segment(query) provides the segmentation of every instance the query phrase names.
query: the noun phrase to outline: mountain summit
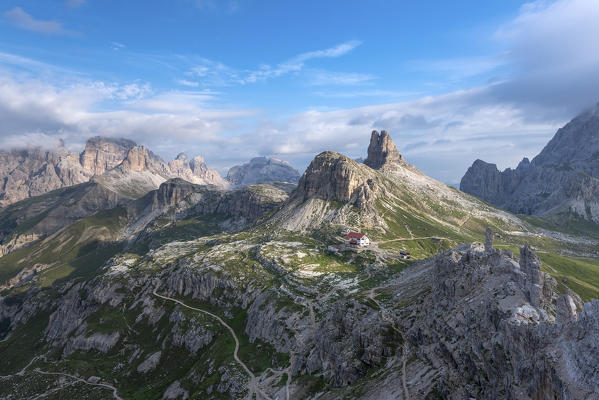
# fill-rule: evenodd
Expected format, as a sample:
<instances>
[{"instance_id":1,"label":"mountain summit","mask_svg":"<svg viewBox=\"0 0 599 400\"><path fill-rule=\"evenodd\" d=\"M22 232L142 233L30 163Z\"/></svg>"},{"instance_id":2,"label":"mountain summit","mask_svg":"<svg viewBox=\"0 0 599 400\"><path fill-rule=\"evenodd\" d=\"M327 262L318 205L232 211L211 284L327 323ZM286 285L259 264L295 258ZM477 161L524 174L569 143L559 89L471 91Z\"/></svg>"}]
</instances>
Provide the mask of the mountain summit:
<instances>
[{"instance_id":1,"label":"mountain summit","mask_svg":"<svg viewBox=\"0 0 599 400\"><path fill-rule=\"evenodd\" d=\"M377 130L372 131L370 143L368 149L368 155L364 163L365 164L374 169L381 169L387 164L403 162L403 158L396 147L387 131L383 130L379 133Z\"/></svg>"},{"instance_id":2,"label":"mountain summit","mask_svg":"<svg viewBox=\"0 0 599 400\"><path fill-rule=\"evenodd\" d=\"M189 162L183 154L169 163L145 148L128 139L95 136L87 140L84 151L80 153L69 152L61 146L51 150L43 150L36 148L6 151L0 150L0 207L4 207L23 199L40 195L58 189L87 182L91 179L102 179L107 182L124 181L128 187L133 185L126 179L131 173L148 175L142 180L151 183L135 189L141 196L150 190L157 189L160 184L170 178L181 178L195 184L213 184L224 188L230 186L216 171L207 167L205 161L199 156Z\"/></svg>"},{"instance_id":3,"label":"mountain summit","mask_svg":"<svg viewBox=\"0 0 599 400\"><path fill-rule=\"evenodd\" d=\"M559 130L541 152L531 161L524 157L516 169L509 168L500 172L495 165L477 159L463 177L460 184L461 190L513 212L536 215L543 215L557 221L572 217L599 222L599 104L596 107L579 115Z\"/></svg>"}]
</instances>

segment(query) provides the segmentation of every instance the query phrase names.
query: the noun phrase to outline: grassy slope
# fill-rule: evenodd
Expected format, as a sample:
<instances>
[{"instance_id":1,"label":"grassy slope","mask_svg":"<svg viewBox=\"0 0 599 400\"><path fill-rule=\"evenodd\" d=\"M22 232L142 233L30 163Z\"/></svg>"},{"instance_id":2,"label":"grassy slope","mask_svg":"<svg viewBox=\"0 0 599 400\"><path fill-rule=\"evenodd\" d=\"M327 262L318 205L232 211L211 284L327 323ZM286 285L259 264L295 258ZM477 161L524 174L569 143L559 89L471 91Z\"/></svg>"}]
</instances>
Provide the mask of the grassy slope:
<instances>
[{"instance_id":1,"label":"grassy slope","mask_svg":"<svg viewBox=\"0 0 599 400\"><path fill-rule=\"evenodd\" d=\"M116 241L125 221L125 210L121 208L116 208L111 210L98 212L92 216L79 220L46 239L35 244L0 258L0 282L5 282L25 268L30 268L38 264L50 265L41 274L41 287L47 287L57 280L69 277L89 277L94 275L96 271L104 262L122 249L122 244Z\"/></svg>"}]
</instances>

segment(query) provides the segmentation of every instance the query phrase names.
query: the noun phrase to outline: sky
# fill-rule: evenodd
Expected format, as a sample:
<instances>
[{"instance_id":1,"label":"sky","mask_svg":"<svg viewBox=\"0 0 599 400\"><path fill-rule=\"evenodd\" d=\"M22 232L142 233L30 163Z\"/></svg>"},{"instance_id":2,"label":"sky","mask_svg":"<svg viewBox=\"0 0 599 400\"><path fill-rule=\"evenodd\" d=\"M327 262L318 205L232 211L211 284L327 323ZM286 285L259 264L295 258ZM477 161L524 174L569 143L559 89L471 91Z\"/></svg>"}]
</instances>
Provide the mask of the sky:
<instances>
[{"instance_id":1,"label":"sky","mask_svg":"<svg viewBox=\"0 0 599 400\"><path fill-rule=\"evenodd\" d=\"M225 174L228 168L257 156L282 158L303 171L316 154L329 149L356 158L365 156L371 130L388 130L404 157L428 175L447 183L456 183L476 158L496 163L499 168L515 167L520 159L536 155L561 126L583 110L599 102L599 0L484 1L472 0L403 2L383 0L359 1L159 0L0 0L0 149L30 146L54 147L60 138L71 151L82 151L86 138L97 135L129 138L169 160L181 152L205 157L207 164Z\"/></svg>"}]
</instances>

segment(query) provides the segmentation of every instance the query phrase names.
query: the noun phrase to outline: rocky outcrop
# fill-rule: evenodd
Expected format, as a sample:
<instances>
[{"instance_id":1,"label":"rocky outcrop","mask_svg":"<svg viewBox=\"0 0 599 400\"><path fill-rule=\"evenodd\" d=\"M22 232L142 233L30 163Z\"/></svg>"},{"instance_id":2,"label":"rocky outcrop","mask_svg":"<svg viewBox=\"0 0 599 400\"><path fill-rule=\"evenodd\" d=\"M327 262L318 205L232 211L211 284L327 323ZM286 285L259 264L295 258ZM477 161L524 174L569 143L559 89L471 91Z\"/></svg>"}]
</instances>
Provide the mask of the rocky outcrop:
<instances>
[{"instance_id":1,"label":"rocky outcrop","mask_svg":"<svg viewBox=\"0 0 599 400\"><path fill-rule=\"evenodd\" d=\"M120 164L125 158L130 149L136 146L135 142L126 139L110 138L97 136L87 140L84 151L81 154L80 159L82 168L91 175L100 175Z\"/></svg>"},{"instance_id":2,"label":"rocky outcrop","mask_svg":"<svg viewBox=\"0 0 599 400\"><path fill-rule=\"evenodd\" d=\"M12 252L28 245L32 243L41 238L42 235L35 233L29 233L27 234L17 235L12 237L11 239L0 245L0 258L4 255Z\"/></svg>"},{"instance_id":3,"label":"rocky outcrop","mask_svg":"<svg viewBox=\"0 0 599 400\"><path fill-rule=\"evenodd\" d=\"M515 213L542 215L565 218L569 216L599 222L599 156L599 105L593 109L585 112L575 118L557 132L553 138L531 162L525 157L515 169L508 168L500 173L495 164L490 164L477 159L463 177L460 184L461 190Z\"/></svg>"},{"instance_id":4,"label":"rocky outcrop","mask_svg":"<svg viewBox=\"0 0 599 400\"><path fill-rule=\"evenodd\" d=\"M572 297L568 294L563 294L558 297L556 305L556 323L561 325L566 324L577 321L577 311L576 306Z\"/></svg>"},{"instance_id":5,"label":"rocky outcrop","mask_svg":"<svg viewBox=\"0 0 599 400\"><path fill-rule=\"evenodd\" d=\"M487 226L485 233L485 251L487 252L491 252L493 251L493 247L494 235L492 228L488 227Z\"/></svg>"},{"instance_id":6,"label":"rocky outcrop","mask_svg":"<svg viewBox=\"0 0 599 400\"><path fill-rule=\"evenodd\" d=\"M215 170L208 168L205 161L201 156L197 156L190 160L187 157L184 153L180 153L176 159L169 162L170 174L192 183L197 184L211 184L225 188L229 185Z\"/></svg>"},{"instance_id":7,"label":"rocky outcrop","mask_svg":"<svg viewBox=\"0 0 599 400\"><path fill-rule=\"evenodd\" d=\"M525 246L520 249L520 259L519 263L521 271L525 274L525 285L530 303L536 307L540 307L542 298L544 279L544 275L541 271L541 261L533 250L529 246Z\"/></svg>"},{"instance_id":8,"label":"rocky outcrop","mask_svg":"<svg viewBox=\"0 0 599 400\"><path fill-rule=\"evenodd\" d=\"M157 351L146 358L143 362L138 365L137 370L138 373L146 373L156 368L160 362L160 359L162 355L162 351Z\"/></svg>"},{"instance_id":9,"label":"rocky outcrop","mask_svg":"<svg viewBox=\"0 0 599 400\"><path fill-rule=\"evenodd\" d=\"M87 141L84 151L80 154L66 151L61 145L51 150L43 150L39 148L7 151L0 151L0 207L6 206L23 199L41 195L54 190L86 182L91 179L98 181L103 178L111 188L120 191L134 193L136 197L156 188L167 179L178 177L196 184L212 184L226 189L229 184L214 170L207 167L203 159L199 157L189 160L182 154L169 163L142 146L138 146L130 140L117 138L93 137Z\"/></svg>"},{"instance_id":10,"label":"rocky outcrop","mask_svg":"<svg viewBox=\"0 0 599 400\"><path fill-rule=\"evenodd\" d=\"M300 177L299 172L288 163L284 161L275 158L257 157L252 159L249 163L232 167L228 172L226 179L233 184L237 186L246 186L259 183L278 182L284 182L297 183Z\"/></svg>"},{"instance_id":11,"label":"rocky outcrop","mask_svg":"<svg viewBox=\"0 0 599 400\"><path fill-rule=\"evenodd\" d=\"M61 147L50 150L43 150L39 148L7 151L0 151L0 207L6 206L26 198L37 196L62 187L74 185L88 181L91 175L79 163L79 154L71 153Z\"/></svg>"},{"instance_id":12,"label":"rocky outcrop","mask_svg":"<svg viewBox=\"0 0 599 400\"><path fill-rule=\"evenodd\" d=\"M194 192L194 186L193 184L181 179L172 179L160 185L159 189L152 192L153 197L152 202L152 210L156 210L174 206L179 203L189 195Z\"/></svg>"},{"instance_id":13,"label":"rocky outcrop","mask_svg":"<svg viewBox=\"0 0 599 400\"><path fill-rule=\"evenodd\" d=\"M539 276L540 263L534 251L528 247L520 249L523 254L518 264L507 251L497 250L490 253L478 246L463 246L436 257L433 265L432 296L420 306L415 314L423 317L412 324L402 323L408 330L407 336L412 347L417 347L419 356L429 361L442 374L437 379L436 391L446 398L509 399L531 398L536 399L560 398L579 399L596 398L597 383L590 377L598 375L597 363L599 354L594 344L587 351L583 350L597 334L593 329L599 321L592 313L596 302L585 304L585 322L581 321L582 315L577 319L574 304L569 296L563 295L559 298L544 278ZM531 285L543 285L542 295L531 300ZM550 314L556 299L556 324Z\"/></svg>"},{"instance_id":14,"label":"rocky outcrop","mask_svg":"<svg viewBox=\"0 0 599 400\"><path fill-rule=\"evenodd\" d=\"M345 156L332 152L325 152L316 156L306 170L299 182L294 197L299 197L305 199L313 197L317 197L324 200L344 202L354 202L359 205L365 205L370 192L374 191L376 186L375 181L377 178L361 168L359 164Z\"/></svg>"},{"instance_id":15,"label":"rocky outcrop","mask_svg":"<svg viewBox=\"0 0 599 400\"><path fill-rule=\"evenodd\" d=\"M137 229L155 219L160 215L169 211L174 211L168 216L174 220L211 217L219 220L224 230L236 230L253 223L270 211L279 206L288 198L287 191L268 184L253 185L237 190L222 190L215 186L195 185L181 179L175 178L165 182L157 189L132 203L128 208L129 217L133 221L132 226L139 225Z\"/></svg>"},{"instance_id":16,"label":"rocky outcrop","mask_svg":"<svg viewBox=\"0 0 599 400\"><path fill-rule=\"evenodd\" d=\"M400 163L404 160L401 154L400 154L387 131L383 130L379 135L379 131L373 131L368 149L367 157L364 161L365 164L374 169L380 169L389 164Z\"/></svg>"}]
</instances>

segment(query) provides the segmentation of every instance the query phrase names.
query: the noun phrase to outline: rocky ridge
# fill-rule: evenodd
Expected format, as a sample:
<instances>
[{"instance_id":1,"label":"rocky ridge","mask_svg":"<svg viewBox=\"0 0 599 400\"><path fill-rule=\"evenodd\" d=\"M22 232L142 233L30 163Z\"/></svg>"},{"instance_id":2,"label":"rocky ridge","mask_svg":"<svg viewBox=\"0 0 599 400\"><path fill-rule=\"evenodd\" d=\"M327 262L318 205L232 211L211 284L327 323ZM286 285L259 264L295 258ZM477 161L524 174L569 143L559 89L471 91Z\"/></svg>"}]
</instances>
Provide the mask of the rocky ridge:
<instances>
[{"instance_id":1,"label":"rocky ridge","mask_svg":"<svg viewBox=\"0 0 599 400\"><path fill-rule=\"evenodd\" d=\"M530 161L525 157L514 170L510 168L500 172L495 165L477 159L463 177L460 184L461 190L503 208L516 213L539 215L546 215L559 221L560 215L577 217L599 223L599 156L599 104L593 109L582 113L560 129L540 153Z\"/></svg>"},{"instance_id":2,"label":"rocky ridge","mask_svg":"<svg viewBox=\"0 0 599 400\"><path fill-rule=\"evenodd\" d=\"M392 394L395 399L426 398L435 394L448 398L506 399L550 398L596 399L599 353L595 345L599 328L599 301L586 303L579 314L580 300L575 294L557 294L553 278L540 271L540 264L533 248L521 248L519 261L509 251L493 249L492 238L486 245L467 244L414 264L399 274L386 274L384 266L371 265L367 270L378 277L377 287L363 286L357 281L335 286L335 296L320 291L326 280L299 277L266 250L279 241L257 243L251 239L220 243L202 253L188 254L192 247L202 245L202 241L166 244L149 252L143 259L132 263L127 257L112 259L102 277L64 287L62 296L45 305L33 296L19 304L1 303L0 320L9 320L11 327L28 321L39 306L53 309L42 337L57 363L78 351L110 355L123 354L125 361L112 365L109 371L151 380L180 348L201 358L223 334L216 322L189 313L156 298L152 293L156 289L165 295L213 305L223 316L245 308L247 317L242 328L251 342L267 344L280 353L289 354L290 398L336 398L350 396L366 399L380 399ZM212 392L227 393L234 398L244 398L249 381L230 365L199 365L179 356L177 368L191 368L177 379L186 390L199 390L205 398L213 398ZM122 309L128 324L108 324L101 333L94 329L98 316ZM337 390L308 393L305 377L318 375ZM259 385L271 398L284 395L284 388L262 376ZM140 345L139 328L146 326L153 330L155 341ZM266 285L268 278L286 276L280 287ZM230 270L222 260L223 253L237 262L236 267ZM244 253L251 257L251 268L240 268ZM209 376L216 376L211 385L202 385ZM282 297L291 303L280 307Z\"/></svg>"},{"instance_id":3,"label":"rocky ridge","mask_svg":"<svg viewBox=\"0 0 599 400\"><path fill-rule=\"evenodd\" d=\"M105 180L114 182L119 180L119 174L125 171L147 175L142 179L138 177L137 182L154 189L161 183L172 177L179 177L196 184L212 184L227 188L228 183L214 170L208 168L201 157L197 157L190 161L183 155L168 163L142 146L138 146L130 140L104 137L93 137L88 140L82 153L69 152L60 145L52 150L44 150L36 148L22 150L0 151L0 207L6 206L23 199L41 195L54 190L87 182L93 177L110 176ZM126 181L128 177L122 177Z\"/></svg>"}]
</instances>

